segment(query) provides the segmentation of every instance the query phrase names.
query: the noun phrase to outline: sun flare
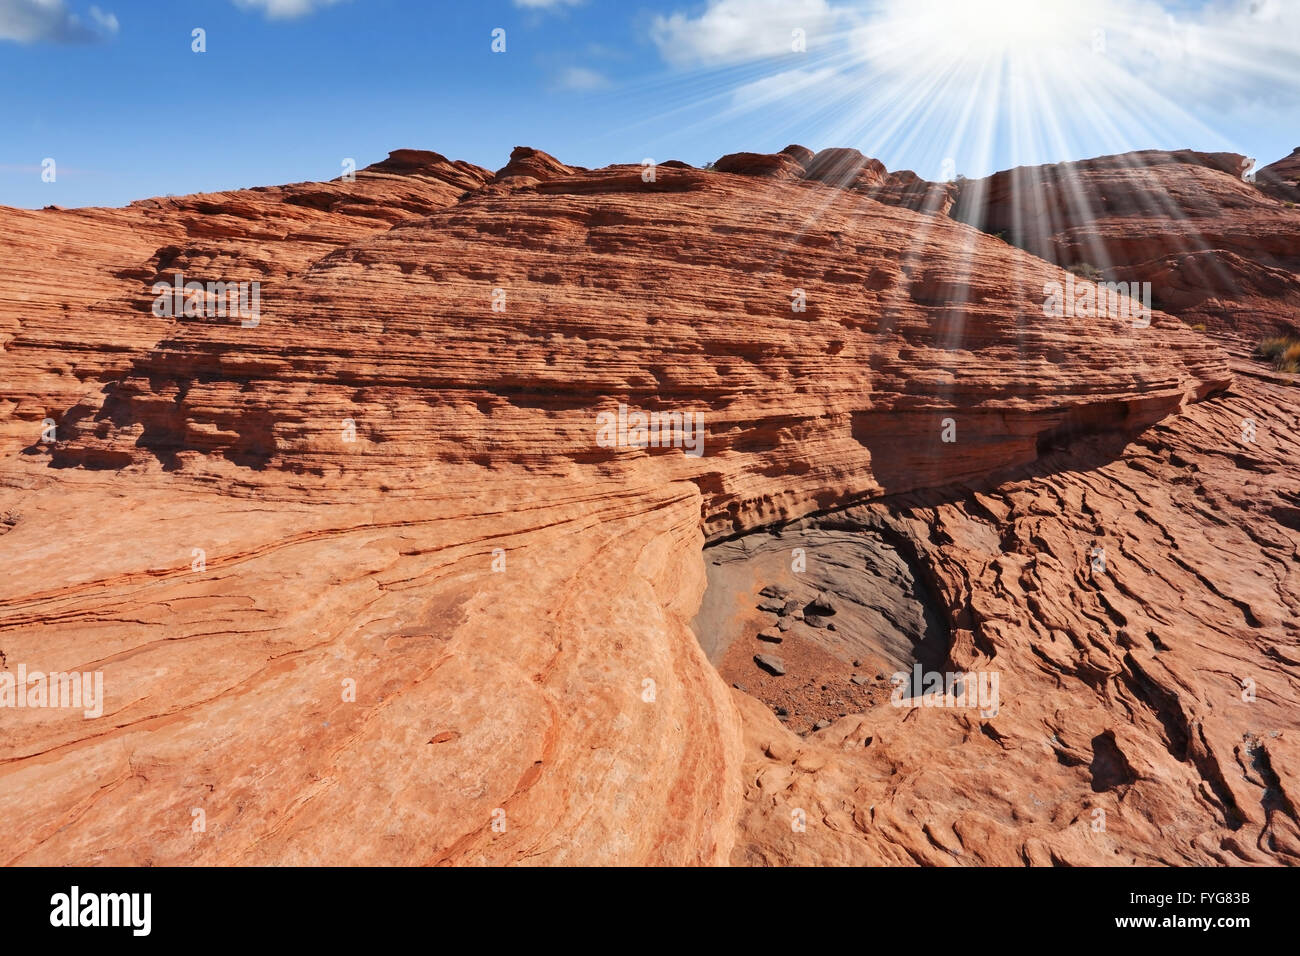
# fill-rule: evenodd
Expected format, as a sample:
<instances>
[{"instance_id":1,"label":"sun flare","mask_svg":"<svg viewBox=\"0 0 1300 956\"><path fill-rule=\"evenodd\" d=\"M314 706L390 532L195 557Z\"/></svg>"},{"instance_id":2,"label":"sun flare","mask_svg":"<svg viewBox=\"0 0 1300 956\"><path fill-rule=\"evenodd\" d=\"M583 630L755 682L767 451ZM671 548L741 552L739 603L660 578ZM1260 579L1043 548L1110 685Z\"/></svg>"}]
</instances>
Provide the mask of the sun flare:
<instances>
[{"instance_id":1,"label":"sun flare","mask_svg":"<svg viewBox=\"0 0 1300 956\"><path fill-rule=\"evenodd\" d=\"M947 53L956 53L978 61L993 56L1027 56L1091 38L1093 30L1103 28L1096 16L1098 5L1085 1L1070 3L1047 0L913 0L907 4L910 18L922 29L933 32Z\"/></svg>"},{"instance_id":2,"label":"sun flare","mask_svg":"<svg viewBox=\"0 0 1300 956\"><path fill-rule=\"evenodd\" d=\"M865 47L872 60L899 68L940 67L957 73L986 68L998 62L1049 62L1071 51L1086 52L1104 38L1107 13L1101 0L1066 2L1059 0L887 0L873 26L864 32Z\"/></svg>"}]
</instances>

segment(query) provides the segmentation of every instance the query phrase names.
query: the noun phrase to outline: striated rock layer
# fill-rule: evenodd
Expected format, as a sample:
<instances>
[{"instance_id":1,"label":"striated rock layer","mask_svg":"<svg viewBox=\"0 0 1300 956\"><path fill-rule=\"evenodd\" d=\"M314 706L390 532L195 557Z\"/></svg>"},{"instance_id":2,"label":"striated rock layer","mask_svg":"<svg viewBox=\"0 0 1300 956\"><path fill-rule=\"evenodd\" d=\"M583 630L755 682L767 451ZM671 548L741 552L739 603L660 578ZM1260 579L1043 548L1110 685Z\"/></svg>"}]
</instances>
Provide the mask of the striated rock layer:
<instances>
[{"instance_id":1,"label":"striated rock layer","mask_svg":"<svg viewBox=\"0 0 1300 956\"><path fill-rule=\"evenodd\" d=\"M1300 511L1295 479L1300 446L1295 385L1261 380L1243 363L1234 389L1124 444L1091 438L1043 460L1021 480L957 494L917 494L797 523L782 530L781 548L808 547L809 563L823 561L825 528L888 536L923 571L954 629L944 671L998 676L996 712L988 717L976 703L950 709L874 706L802 739L793 736L751 696L735 693L746 723L746 803L733 863L1214 865L1300 863L1296 734L1300 659ZM849 657L867 655L845 639L839 668L817 672L842 699L854 695ZM792 832L790 815L798 809L809 822L804 832ZM1241 441L1246 418L1256 422L1255 442ZM772 583L794 583L788 569Z\"/></svg>"},{"instance_id":2,"label":"striated rock layer","mask_svg":"<svg viewBox=\"0 0 1300 956\"><path fill-rule=\"evenodd\" d=\"M240 483L321 487L351 487L359 472L382 473L391 488L415 487L435 472L441 481L471 484L512 471L582 480L589 474L627 480L694 482L703 496L702 530L711 538L868 495L942 484L1029 463L1045 441L1076 432L1138 429L1229 383L1221 352L1165 315L1138 329L1131 319L1107 316L1085 331L1074 318L1044 316L1042 285L1065 274L968 227L880 204L811 182L775 183L688 169L663 169L648 183L639 167L612 167L485 193L339 250L264 293L261 325L249 329L228 320L188 320L114 382L61 416L59 443L31 448L59 467L160 466L196 475L229 473ZM706 415L705 453L697 458L672 448L603 447L598 443L597 414L631 409ZM949 418L961 434L957 442L942 441ZM356 428L356 442L339 440L348 421Z\"/></svg>"},{"instance_id":3,"label":"striated rock layer","mask_svg":"<svg viewBox=\"0 0 1300 956\"><path fill-rule=\"evenodd\" d=\"M1300 146L1285 157L1257 171L1256 180L1261 189L1286 203L1295 204L1300 202Z\"/></svg>"},{"instance_id":4,"label":"striated rock layer","mask_svg":"<svg viewBox=\"0 0 1300 956\"><path fill-rule=\"evenodd\" d=\"M9 256L0 286L0 339L7 374L0 382L0 435L6 448L30 444L33 424L58 413L85 396L94 395L176 330L176 322L153 314L154 281L173 283L178 272L187 281L259 281L268 293L275 284L352 241L455 202L467 190L480 187L491 177L489 171L427 151L397 150L386 160L354 173L355 179L143 200L122 209L3 210Z\"/></svg>"},{"instance_id":5,"label":"striated rock layer","mask_svg":"<svg viewBox=\"0 0 1300 956\"><path fill-rule=\"evenodd\" d=\"M1046 315L1042 290L1062 269L949 217L928 183L897 177L856 151L789 148L773 161L751 153L707 171L674 164L583 170L523 147L498 174L406 149L344 181L135 203L123 210L1 211L21 265L0 278L5 453L0 479L0 667L104 673L103 716L60 708L1 709L0 806L10 863L970 863L1283 861L1295 857L1296 550L1300 543L1294 389L1285 376L1260 373L1160 311L1145 328L1118 314L1084 320ZM896 708L876 693L856 697L864 709L800 738L756 697L727 687L690 628L705 595L705 544L780 524L784 541L812 527L887 538L928 588L946 636L945 666L1001 672L1000 713ZM156 316L152 286L179 271L198 280L263 282L256 324L225 316ZM639 412L679 415L661 447L639 447L600 427ZM817 666L880 635L822 633ZM857 631L887 625L876 616L845 615ZM1107 547L1107 570L1089 572L1095 547ZM836 576L855 591L851 559Z\"/></svg>"},{"instance_id":6,"label":"striated rock layer","mask_svg":"<svg viewBox=\"0 0 1300 956\"><path fill-rule=\"evenodd\" d=\"M1300 209L1283 194L1288 169L1294 175L1294 160L1285 160L1259 171L1254 182L1247 181L1251 162L1238 154L1151 150L1072 163L1018 168L964 184L951 213L1043 258L1068 267L1089 267L1115 282L1150 282L1156 306L1218 333L1237 334L1253 342L1273 334L1300 334Z\"/></svg>"}]
</instances>

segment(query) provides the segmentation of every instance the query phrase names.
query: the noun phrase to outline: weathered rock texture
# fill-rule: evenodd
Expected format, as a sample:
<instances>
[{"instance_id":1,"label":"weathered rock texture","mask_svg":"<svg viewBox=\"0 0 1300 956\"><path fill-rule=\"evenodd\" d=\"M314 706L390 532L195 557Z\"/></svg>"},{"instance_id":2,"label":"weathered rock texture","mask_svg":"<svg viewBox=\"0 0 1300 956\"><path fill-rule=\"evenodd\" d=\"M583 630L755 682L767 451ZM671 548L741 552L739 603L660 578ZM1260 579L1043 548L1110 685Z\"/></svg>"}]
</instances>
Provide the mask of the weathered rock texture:
<instances>
[{"instance_id":1,"label":"weathered rock texture","mask_svg":"<svg viewBox=\"0 0 1300 956\"><path fill-rule=\"evenodd\" d=\"M1257 171L1256 180L1260 188L1287 203L1300 203L1300 147L1297 147L1290 155Z\"/></svg>"},{"instance_id":2,"label":"weathered rock texture","mask_svg":"<svg viewBox=\"0 0 1300 956\"><path fill-rule=\"evenodd\" d=\"M715 171L785 180L802 179L822 182L864 194L880 202L922 212L948 214L957 195L957 185L952 183L934 183L923 180L911 171L887 173L883 164L852 149L827 149L815 154L805 147L791 144L777 154L761 154L745 152L724 155L713 166Z\"/></svg>"},{"instance_id":3,"label":"weathered rock texture","mask_svg":"<svg viewBox=\"0 0 1300 956\"><path fill-rule=\"evenodd\" d=\"M386 160L355 173L353 182L310 183L138 201L123 209L3 210L7 259L0 285L0 345L4 350L5 376L0 381L0 437L5 449L30 444L33 424L100 390L173 333L177 323L153 315L154 281L171 282L178 271L188 280L237 282L259 280L268 295L275 284L350 242L455 202L464 192L481 186L492 177L489 171L427 151L398 149Z\"/></svg>"},{"instance_id":4,"label":"weathered rock texture","mask_svg":"<svg viewBox=\"0 0 1300 956\"><path fill-rule=\"evenodd\" d=\"M1019 168L963 184L951 216L976 225L1036 255L1066 267L1090 266L1115 282L1150 282L1156 306L1219 333L1235 333L1253 341L1278 333L1300 334L1300 208L1279 198L1278 184L1296 167L1290 159L1258 172L1255 184L1244 180L1250 163L1240 154L1144 151L1073 163Z\"/></svg>"},{"instance_id":5,"label":"weathered rock texture","mask_svg":"<svg viewBox=\"0 0 1300 956\"><path fill-rule=\"evenodd\" d=\"M998 713L988 720L974 707L944 709L880 706L839 720L811 738L795 739L752 697L736 694L746 724L745 811L733 863L794 862L968 864L1260 864L1299 861L1297 728L1300 598L1300 512L1294 477L1300 449L1295 385L1260 379L1243 363L1233 392L1196 406L1121 448L1094 438L1039 462L1023 480L955 495L918 494L893 503L862 505L831 518L835 528L884 530L914 552L947 606L956 631L945 670L999 674ZM821 538L805 526L786 529L783 545L816 547ZM1241 422L1248 417L1260 426L1253 443L1242 442ZM798 809L809 822L805 832L792 832L791 814ZM1096 569L1096 548L1104 549L1104 570Z\"/></svg>"},{"instance_id":6,"label":"weathered rock texture","mask_svg":"<svg viewBox=\"0 0 1300 956\"><path fill-rule=\"evenodd\" d=\"M1063 271L958 221L877 200L885 170L853 151L788 151L804 178L696 170L680 164L581 170L522 147L499 174L407 149L345 181L137 203L123 210L0 211L19 266L0 277L5 454L0 480L0 667L104 672L106 703L98 719L67 709L0 709L0 813L9 863L552 863L1277 861L1295 856L1297 450L1294 392L1286 377L1238 368L1210 340L1160 312L1146 329L1114 316L1085 321L1044 316L1042 287ZM889 535L930 588L951 638L949 664L1001 670L1004 707L996 718L878 704L801 740L756 699L727 687L690 630L705 589L705 542L846 507L833 530ZM188 280L262 280L260 321L154 316L150 286L179 270ZM619 409L704 414L704 455L600 442L597 415ZM1108 545L1108 572L1088 576L1090 548ZM1241 418L1257 422L1259 442L1242 445ZM1091 806L1109 813L1105 834L1091 832ZM1244 678L1258 682L1258 700L1239 703ZM792 832L791 809L806 810L807 832Z\"/></svg>"}]
</instances>

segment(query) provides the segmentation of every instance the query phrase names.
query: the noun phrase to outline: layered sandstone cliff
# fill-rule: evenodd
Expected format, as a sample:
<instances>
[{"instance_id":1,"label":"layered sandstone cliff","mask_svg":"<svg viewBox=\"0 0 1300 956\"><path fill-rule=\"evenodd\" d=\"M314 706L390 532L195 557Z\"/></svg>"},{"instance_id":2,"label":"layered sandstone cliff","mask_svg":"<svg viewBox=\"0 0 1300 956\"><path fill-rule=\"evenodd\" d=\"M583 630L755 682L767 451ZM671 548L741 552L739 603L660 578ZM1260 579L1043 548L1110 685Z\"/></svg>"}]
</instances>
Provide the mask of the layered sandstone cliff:
<instances>
[{"instance_id":1,"label":"layered sandstone cliff","mask_svg":"<svg viewBox=\"0 0 1300 956\"><path fill-rule=\"evenodd\" d=\"M1300 209L1278 191L1285 179L1286 161L1260 171L1252 182L1250 161L1237 154L1150 150L1074 163L1019 168L965 183L950 214L1059 265L1094 270L1109 281L1151 283L1158 307L1221 334L1239 335L1253 342L1272 334L1300 334L1300 245L1296 241Z\"/></svg>"},{"instance_id":2,"label":"layered sandstone cliff","mask_svg":"<svg viewBox=\"0 0 1300 956\"><path fill-rule=\"evenodd\" d=\"M0 278L5 455L0 480L0 650L11 667L104 672L105 712L94 720L60 709L5 709L0 796L11 862L186 863L1264 862L1295 858L1296 555L1300 540L1294 389L1285 376L1260 372L1169 315L1052 316L1042 300L1063 269L947 215L953 192L894 173L851 150L737 155L706 171L679 164L581 169L524 148L498 173L406 149L344 181L149 201L118 210L0 210L19 266ZM777 527L790 548L819 528L889 537L930 591L947 636L946 665L1000 671L1004 698L997 717L878 704L801 738L755 695L728 688L691 630L706 587L706 543ZM258 317L156 315L154 284L173 278L261 283ZM601 414L702 415L703 451L600 441ZM1281 236L1291 222L1272 199L1239 213ZM1090 572L1095 547L1111 555L1105 573Z\"/></svg>"}]
</instances>

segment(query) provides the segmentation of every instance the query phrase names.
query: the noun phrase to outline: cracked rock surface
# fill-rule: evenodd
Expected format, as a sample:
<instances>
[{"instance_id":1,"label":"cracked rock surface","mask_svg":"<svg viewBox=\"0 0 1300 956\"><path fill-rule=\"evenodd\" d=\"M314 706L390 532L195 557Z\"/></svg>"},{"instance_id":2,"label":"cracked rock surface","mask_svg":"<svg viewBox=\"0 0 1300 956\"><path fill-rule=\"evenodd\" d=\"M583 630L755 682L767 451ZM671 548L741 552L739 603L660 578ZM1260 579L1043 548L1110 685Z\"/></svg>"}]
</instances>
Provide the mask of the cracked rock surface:
<instances>
[{"instance_id":1,"label":"cracked rock surface","mask_svg":"<svg viewBox=\"0 0 1300 956\"><path fill-rule=\"evenodd\" d=\"M103 715L62 708L0 708L0 826L6 864L174 864L1277 863L1297 860L1300 471L1295 377L1264 371L1223 328L1215 339L1158 310L1144 329L1121 317L1047 318L1041 291L1062 269L947 215L951 198L844 149L823 155L792 147L777 161L753 154L724 172L664 164L649 183L638 165L583 170L522 147L499 174L411 149L340 181L151 200L121 209L0 211L11 254L0 287L0 669L103 672ZM806 551L809 578L762 576L718 621L753 613L783 641L697 636L716 556L758 533ZM996 716L958 707L894 707L882 675L911 656L944 670L1000 675ZM153 314L151 286L179 271L197 280L261 281L260 322ZM598 443L597 415L619 408L704 415L704 451ZM813 682L822 710L782 724L750 659L745 679L710 661L709 644L782 657L788 682ZM778 613L757 610L759 589L789 587Z\"/></svg>"}]
</instances>

